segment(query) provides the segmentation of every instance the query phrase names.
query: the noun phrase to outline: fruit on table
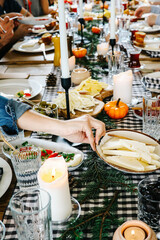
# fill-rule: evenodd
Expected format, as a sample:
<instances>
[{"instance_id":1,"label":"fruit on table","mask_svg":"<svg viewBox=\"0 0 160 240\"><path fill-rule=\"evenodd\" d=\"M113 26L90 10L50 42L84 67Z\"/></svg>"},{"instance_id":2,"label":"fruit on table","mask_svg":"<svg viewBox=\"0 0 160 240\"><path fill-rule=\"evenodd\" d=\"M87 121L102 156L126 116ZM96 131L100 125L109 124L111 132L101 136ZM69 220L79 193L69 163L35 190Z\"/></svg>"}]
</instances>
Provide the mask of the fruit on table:
<instances>
[{"instance_id":1,"label":"fruit on table","mask_svg":"<svg viewBox=\"0 0 160 240\"><path fill-rule=\"evenodd\" d=\"M127 105L124 103L120 101L120 97L118 100L112 101L109 102L104 105L104 110L108 116L114 119L120 119L126 116L128 112L129 109Z\"/></svg>"},{"instance_id":2,"label":"fruit on table","mask_svg":"<svg viewBox=\"0 0 160 240\"><path fill-rule=\"evenodd\" d=\"M84 57L87 53L87 49L85 48L80 47L72 49L72 51L74 55L76 58L80 58Z\"/></svg>"},{"instance_id":3,"label":"fruit on table","mask_svg":"<svg viewBox=\"0 0 160 240\"><path fill-rule=\"evenodd\" d=\"M93 17L91 16L88 16L84 17L84 20L87 21L92 21L93 19Z\"/></svg>"},{"instance_id":4,"label":"fruit on table","mask_svg":"<svg viewBox=\"0 0 160 240\"><path fill-rule=\"evenodd\" d=\"M101 30L99 27L93 26L92 28L92 32L96 34L100 34Z\"/></svg>"}]
</instances>

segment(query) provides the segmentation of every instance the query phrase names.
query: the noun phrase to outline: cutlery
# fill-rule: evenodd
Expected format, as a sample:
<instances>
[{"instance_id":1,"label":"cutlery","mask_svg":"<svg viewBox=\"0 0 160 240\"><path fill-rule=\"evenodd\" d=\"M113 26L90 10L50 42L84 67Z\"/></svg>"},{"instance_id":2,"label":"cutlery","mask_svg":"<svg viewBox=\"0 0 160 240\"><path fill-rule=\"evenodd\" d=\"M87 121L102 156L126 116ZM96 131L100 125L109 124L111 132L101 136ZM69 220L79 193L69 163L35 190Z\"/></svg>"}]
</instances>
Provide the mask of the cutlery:
<instances>
[{"instance_id":1,"label":"cutlery","mask_svg":"<svg viewBox=\"0 0 160 240\"><path fill-rule=\"evenodd\" d=\"M4 136L5 135L1 135L1 137L4 142L5 143L16 153L18 153L18 150L15 149L14 146L9 143Z\"/></svg>"},{"instance_id":2,"label":"cutlery","mask_svg":"<svg viewBox=\"0 0 160 240\"><path fill-rule=\"evenodd\" d=\"M40 48L41 49L43 53L45 63L47 60L47 58L45 50L45 44L43 43L41 43Z\"/></svg>"}]
</instances>

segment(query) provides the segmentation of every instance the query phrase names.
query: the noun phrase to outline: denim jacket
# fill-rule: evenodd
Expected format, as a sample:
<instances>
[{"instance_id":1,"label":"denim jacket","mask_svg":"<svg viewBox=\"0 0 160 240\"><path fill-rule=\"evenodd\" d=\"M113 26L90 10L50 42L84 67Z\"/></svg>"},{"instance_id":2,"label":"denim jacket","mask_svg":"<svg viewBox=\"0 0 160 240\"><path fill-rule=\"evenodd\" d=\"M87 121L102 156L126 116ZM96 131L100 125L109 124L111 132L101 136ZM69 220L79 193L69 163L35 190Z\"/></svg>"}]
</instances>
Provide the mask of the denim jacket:
<instances>
[{"instance_id":1,"label":"denim jacket","mask_svg":"<svg viewBox=\"0 0 160 240\"><path fill-rule=\"evenodd\" d=\"M17 124L17 119L19 119L23 113L32 108L28 105L21 102L17 102L17 101L12 99L8 99L4 97L0 96L0 127L3 133L9 135L16 135L20 132L19 131Z\"/></svg>"}]
</instances>

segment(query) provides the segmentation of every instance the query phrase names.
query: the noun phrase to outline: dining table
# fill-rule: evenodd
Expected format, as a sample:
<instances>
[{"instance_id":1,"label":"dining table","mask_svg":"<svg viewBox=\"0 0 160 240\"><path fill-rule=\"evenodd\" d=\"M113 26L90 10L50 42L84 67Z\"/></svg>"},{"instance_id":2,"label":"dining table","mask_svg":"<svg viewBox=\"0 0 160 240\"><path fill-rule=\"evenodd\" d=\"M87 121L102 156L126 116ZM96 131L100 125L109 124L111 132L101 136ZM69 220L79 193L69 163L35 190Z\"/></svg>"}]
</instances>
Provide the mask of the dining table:
<instances>
[{"instance_id":1,"label":"dining table","mask_svg":"<svg viewBox=\"0 0 160 240\"><path fill-rule=\"evenodd\" d=\"M119 220L119 224L111 221L108 228L104 228L108 230L108 236L100 239L112 239L113 235L115 231L121 223L130 220L137 219L138 207L138 195L136 190L139 182L149 175L160 176L160 169L149 174L138 174L122 172L111 167L96 155L88 144L77 144L76 148L80 149L84 154L84 160L81 166L75 170L69 173L69 180L71 196L80 201L81 209L80 218L88 215L88 214L104 207L106 198L109 202L116 201L115 209L110 211L112 216L112 214ZM57 92L64 91L61 85L61 76L60 69L53 64L54 52L47 52L47 61L45 61L42 53L32 54L18 52L11 48L0 61L0 67L1 73L27 73L28 75L27 79L38 82L42 87L41 92L32 99L36 102L43 101L52 102L57 95ZM134 186L131 190L118 186L118 194L116 194L117 188L114 184L110 184L106 187L101 187L97 195L89 197L85 200L81 202L79 199L80 194L86 187L86 182L79 184L72 184L77 180L83 180L83 176L90 166L86 164L89 160L89 156L93 156L98 162L98 166L106 171L113 178L119 174L119 178L124 177L124 181ZM13 174L11 183L5 194L0 199L0 220L2 220L6 228L5 240L18 240L14 221L12 217L10 209L8 205L9 201L13 194L19 190L19 186L17 184L11 161L1 151L0 156L10 164ZM145 65L145 67L136 71L133 71L132 97L137 103L142 101L142 97L145 90L141 80L143 76L151 72L160 71L160 65L159 67L160 58L152 58L144 52L140 54L140 63ZM111 120L111 125L106 125L107 129L115 128L118 129L127 129L142 132L142 120L136 117L131 107L130 107L127 116L122 119L116 120ZM55 141L60 144L63 143L69 146L73 144L59 137L48 134L43 134L35 132L29 132L25 131L25 136L29 136L32 138L41 139L49 141ZM82 231L82 239L88 240L93 238L94 232L91 227L84 227ZM46 79L49 73L54 73L57 78L56 85L52 87L46 85ZM60 225L55 227L53 223L53 239L57 239L62 236L64 229L62 229ZM128 50L132 48L130 41L124 45ZM3 143L0 139L0 146L2 147ZM107 179L110 181L109 175ZM110 218L108 214L108 219ZM106 99L110 100L111 98Z\"/></svg>"}]
</instances>

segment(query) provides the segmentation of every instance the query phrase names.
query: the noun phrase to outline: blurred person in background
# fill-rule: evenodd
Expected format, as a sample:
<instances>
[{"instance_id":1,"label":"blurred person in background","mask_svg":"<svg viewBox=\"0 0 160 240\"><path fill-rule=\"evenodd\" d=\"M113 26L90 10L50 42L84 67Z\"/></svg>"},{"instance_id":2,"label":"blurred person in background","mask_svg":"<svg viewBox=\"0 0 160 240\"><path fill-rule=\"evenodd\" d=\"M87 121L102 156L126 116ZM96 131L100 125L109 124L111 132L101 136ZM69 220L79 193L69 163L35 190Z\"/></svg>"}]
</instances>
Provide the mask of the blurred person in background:
<instances>
[{"instance_id":1,"label":"blurred person in background","mask_svg":"<svg viewBox=\"0 0 160 240\"><path fill-rule=\"evenodd\" d=\"M151 5L149 6L142 6L137 8L135 12L135 16L140 17L145 13L154 13L152 14L147 17L147 22L149 26L158 25L160 25L160 6Z\"/></svg>"},{"instance_id":2,"label":"blurred person in background","mask_svg":"<svg viewBox=\"0 0 160 240\"><path fill-rule=\"evenodd\" d=\"M25 8L35 17L36 17L44 15L48 15L53 9L50 7L49 6L49 1L47 0L17 0L17 1L21 6Z\"/></svg>"}]
</instances>

